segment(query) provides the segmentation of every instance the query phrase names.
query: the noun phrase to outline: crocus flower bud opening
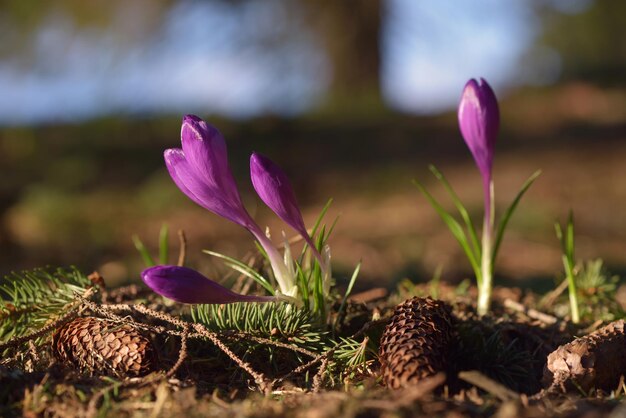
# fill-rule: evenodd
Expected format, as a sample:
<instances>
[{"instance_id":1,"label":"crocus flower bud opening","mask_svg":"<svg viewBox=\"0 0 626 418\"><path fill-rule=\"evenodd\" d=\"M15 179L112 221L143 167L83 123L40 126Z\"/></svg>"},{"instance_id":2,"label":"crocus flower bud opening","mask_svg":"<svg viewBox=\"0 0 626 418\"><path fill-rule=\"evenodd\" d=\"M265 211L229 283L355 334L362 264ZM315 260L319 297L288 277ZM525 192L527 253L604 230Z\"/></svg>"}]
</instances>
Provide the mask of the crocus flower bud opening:
<instances>
[{"instance_id":1,"label":"crocus flower bud opening","mask_svg":"<svg viewBox=\"0 0 626 418\"><path fill-rule=\"evenodd\" d=\"M263 202L286 223L299 233L310 247L314 255L320 263L320 267L323 267L323 261L312 240L306 229L301 212L298 206L294 192L290 182L288 178L282 169L268 158L258 153L252 153L250 160L250 169L251 179L255 190Z\"/></svg>"},{"instance_id":2,"label":"crocus flower bud opening","mask_svg":"<svg viewBox=\"0 0 626 418\"><path fill-rule=\"evenodd\" d=\"M263 155L256 153L252 153L250 160L250 171L252 183L255 190L263 202L285 222L303 236L308 236L301 213L299 208L290 182L286 175L279 166Z\"/></svg>"},{"instance_id":3,"label":"crocus flower bud opening","mask_svg":"<svg viewBox=\"0 0 626 418\"><path fill-rule=\"evenodd\" d=\"M482 77L479 82L473 79L469 80L465 86L458 109L459 126L463 137L469 148L474 158L483 178L491 178L494 151L500 123L498 102L492 89Z\"/></svg>"},{"instance_id":4,"label":"crocus flower bud opening","mask_svg":"<svg viewBox=\"0 0 626 418\"><path fill-rule=\"evenodd\" d=\"M243 206L235 181L229 168L225 141L219 132L214 128L194 115L188 115L183 118L181 130L182 149L167 149L164 154L165 163L173 180L180 190L196 203L208 210L247 228L253 221Z\"/></svg>"},{"instance_id":5,"label":"crocus flower bud opening","mask_svg":"<svg viewBox=\"0 0 626 418\"><path fill-rule=\"evenodd\" d=\"M158 294L181 303L194 304L225 304L239 302L268 302L278 300L272 296L260 296L242 295L234 292L207 278L195 270L185 267L166 265L159 265L146 269L141 273L141 277L145 284Z\"/></svg>"}]
</instances>

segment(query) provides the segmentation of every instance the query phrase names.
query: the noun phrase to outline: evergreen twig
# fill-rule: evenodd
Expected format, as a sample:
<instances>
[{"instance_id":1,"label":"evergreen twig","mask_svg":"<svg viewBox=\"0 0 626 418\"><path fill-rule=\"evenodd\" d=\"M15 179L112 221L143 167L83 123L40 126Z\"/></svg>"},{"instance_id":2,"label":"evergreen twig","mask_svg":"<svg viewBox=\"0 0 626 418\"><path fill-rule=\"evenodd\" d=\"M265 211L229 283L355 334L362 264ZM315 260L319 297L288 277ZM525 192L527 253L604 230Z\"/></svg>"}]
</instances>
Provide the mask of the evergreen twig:
<instances>
[{"instance_id":1,"label":"evergreen twig","mask_svg":"<svg viewBox=\"0 0 626 418\"><path fill-rule=\"evenodd\" d=\"M74 268L64 269L59 268L55 270L38 269L11 274L4 279L4 283L0 285L0 342L6 342L12 338L31 334L67 312L73 307L76 301L76 294L83 294L90 288L94 287L92 282L84 275Z\"/></svg>"},{"instance_id":2,"label":"evergreen twig","mask_svg":"<svg viewBox=\"0 0 626 418\"><path fill-rule=\"evenodd\" d=\"M6 350L4 349L15 347L43 336L51 332L70 321L74 319L77 315L78 307L75 307L67 313L55 321L50 323L46 325L40 329L29 334L24 335L17 337L11 339L5 343L0 344L0 352Z\"/></svg>"},{"instance_id":3,"label":"evergreen twig","mask_svg":"<svg viewBox=\"0 0 626 418\"><path fill-rule=\"evenodd\" d=\"M5 343L0 343L0 352L2 352L8 348L16 347L26 342L31 342L34 340L44 336L64 325L76 317L81 306L76 302L80 300L86 300L96 292L96 287L90 287L84 291L82 295L75 294L73 303L64 306L71 306L71 308L65 310L65 312L59 317L48 323L35 331L25 334L16 336L10 339Z\"/></svg>"}]
</instances>

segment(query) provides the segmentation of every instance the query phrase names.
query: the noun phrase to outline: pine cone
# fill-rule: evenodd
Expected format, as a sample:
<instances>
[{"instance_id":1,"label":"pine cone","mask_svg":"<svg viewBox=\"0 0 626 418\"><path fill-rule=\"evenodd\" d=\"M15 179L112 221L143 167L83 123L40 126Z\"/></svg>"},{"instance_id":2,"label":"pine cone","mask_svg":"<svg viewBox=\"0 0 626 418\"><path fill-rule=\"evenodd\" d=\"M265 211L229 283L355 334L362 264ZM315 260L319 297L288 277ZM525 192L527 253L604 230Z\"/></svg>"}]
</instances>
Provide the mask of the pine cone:
<instances>
[{"instance_id":1,"label":"pine cone","mask_svg":"<svg viewBox=\"0 0 626 418\"><path fill-rule=\"evenodd\" d=\"M425 378L446 370L447 358L453 338L453 328L451 322L451 308L443 302L429 298L414 298L404 302L396 307L394 313L381 338L379 356L383 381L386 386L394 389L406 386L410 386Z\"/></svg>"},{"instance_id":2,"label":"pine cone","mask_svg":"<svg viewBox=\"0 0 626 418\"><path fill-rule=\"evenodd\" d=\"M83 372L94 374L112 375L117 377L138 376L146 374L152 370L156 362L156 355L151 341L139 333L137 329L127 324L122 324L100 318L90 317L81 317L73 320L56 331L53 337L53 349L56 358L64 363L69 363Z\"/></svg>"},{"instance_id":3,"label":"pine cone","mask_svg":"<svg viewBox=\"0 0 626 418\"><path fill-rule=\"evenodd\" d=\"M590 334L576 339L559 347L548 356L546 367L544 371L544 385L567 390L575 390L579 387L586 392L593 387L609 391L617 388L621 376L626 374L626 324L624 320L618 320L607 325Z\"/></svg>"}]
</instances>

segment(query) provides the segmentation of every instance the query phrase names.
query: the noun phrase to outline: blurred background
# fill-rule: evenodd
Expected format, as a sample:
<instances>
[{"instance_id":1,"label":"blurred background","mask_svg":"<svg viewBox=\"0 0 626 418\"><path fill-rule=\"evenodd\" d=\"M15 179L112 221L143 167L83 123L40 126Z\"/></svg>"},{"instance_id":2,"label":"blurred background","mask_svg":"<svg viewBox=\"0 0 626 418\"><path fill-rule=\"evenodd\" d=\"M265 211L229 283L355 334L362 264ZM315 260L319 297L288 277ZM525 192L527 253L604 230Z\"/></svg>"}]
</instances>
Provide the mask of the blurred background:
<instances>
[{"instance_id":1,"label":"blurred background","mask_svg":"<svg viewBox=\"0 0 626 418\"><path fill-rule=\"evenodd\" d=\"M439 218L410 181L417 178L452 207L426 168L434 162L448 177L477 220L483 216L480 176L458 131L455 109L466 80L479 77L489 80L500 100L502 125L494 164L497 206L501 214L526 178L538 168L544 171L520 205L504 240L496 270L500 280L542 279L550 287L562 268L553 222L564 222L570 209L575 213L578 257L603 258L615 273L626 269L626 3L603 0L416 1L412 0L224 0L202 1L168 0L62 0L51 2L0 0L0 273L46 265L76 265L86 271L97 269L114 284L136 280L142 264L130 238L135 233L154 250L162 223L170 225L172 252L177 253L176 229L186 230L190 263L206 272L219 268L200 250L206 248L241 257L254 246L246 231L196 206L175 188L163 165L162 150L178 146L181 115L194 112L219 128L227 139L232 168L250 213L276 233L285 228L251 191L247 159L252 151L260 151L282 165L292 180L308 226L330 197L334 199L327 221L340 216L331 244L336 274L344 278L359 260L363 260L361 286L390 285L405 277L426 281L440 268L444 279L454 281L470 275L468 263Z\"/></svg>"}]
</instances>

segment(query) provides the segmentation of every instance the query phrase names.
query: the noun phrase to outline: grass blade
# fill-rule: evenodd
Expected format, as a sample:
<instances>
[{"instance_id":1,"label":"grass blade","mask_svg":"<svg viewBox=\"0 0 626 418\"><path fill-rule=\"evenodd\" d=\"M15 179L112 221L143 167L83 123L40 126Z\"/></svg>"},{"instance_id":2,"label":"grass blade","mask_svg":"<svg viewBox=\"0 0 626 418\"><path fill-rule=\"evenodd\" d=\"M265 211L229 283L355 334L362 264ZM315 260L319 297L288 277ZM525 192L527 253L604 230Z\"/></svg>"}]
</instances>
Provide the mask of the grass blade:
<instances>
[{"instance_id":1,"label":"grass blade","mask_svg":"<svg viewBox=\"0 0 626 418\"><path fill-rule=\"evenodd\" d=\"M309 298L310 297L309 292L309 282L310 272L309 277L304 273L299 263L295 263L296 265L296 277L299 288L302 298L305 310L309 310L310 303Z\"/></svg>"},{"instance_id":2,"label":"grass blade","mask_svg":"<svg viewBox=\"0 0 626 418\"><path fill-rule=\"evenodd\" d=\"M207 254L224 260L225 264L231 268L250 278L256 282L268 291L272 295L274 295L275 291L267 279L266 279L255 270L246 264L240 261L228 256L213 251L207 250L201 251Z\"/></svg>"},{"instance_id":3,"label":"grass blade","mask_svg":"<svg viewBox=\"0 0 626 418\"><path fill-rule=\"evenodd\" d=\"M469 261L474 272L479 286L482 281L482 276L477 258L471 248L464 230L456 219L446 212L436 199L427 191L423 185L416 180L412 181L427 199L429 202L440 216L464 251Z\"/></svg>"},{"instance_id":4,"label":"grass blade","mask_svg":"<svg viewBox=\"0 0 626 418\"><path fill-rule=\"evenodd\" d=\"M151 267L156 265L155 261L146 247L141 240L136 234L131 237L135 247L140 254L146 267Z\"/></svg>"},{"instance_id":5,"label":"grass blade","mask_svg":"<svg viewBox=\"0 0 626 418\"><path fill-rule=\"evenodd\" d=\"M335 328L338 326L337 322L341 317L343 311L348 298L352 291L354 285L358 276L361 266L361 260L357 265L352 275L345 293L343 297L336 317Z\"/></svg>"},{"instance_id":6,"label":"grass blade","mask_svg":"<svg viewBox=\"0 0 626 418\"><path fill-rule=\"evenodd\" d=\"M573 323L580 323L580 318L577 293L577 288L575 266L574 225L573 212L570 210L564 236L561 225L557 222L555 225L556 234L561 244L563 254L562 255L562 259L568 285L570 306L571 314Z\"/></svg>"},{"instance_id":7,"label":"grass blade","mask_svg":"<svg viewBox=\"0 0 626 418\"><path fill-rule=\"evenodd\" d=\"M492 268L495 264L495 260L507 225L520 200L541 173L541 170L537 170L527 179L514 199L509 207L504 214L499 223L496 232L496 237L493 248L491 264Z\"/></svg>"},{"instance_id":8,"label":"grass blade","mask_svg":"<svg viewBox=\"0 0 626 418\"><path fill-rule=\"evenodd\" d=\"M429 165L429 169L434 175L443 185L448 192L452 200L465 224L470 237L473 248L475 253L476 259L480 259L481 248L476 231L476 229L470 217L468 212L460 200L458 196L443 174L433 165Z\"/></svg>"},{"instance_id":9,"label":"grass blade","mask_svg":"<svg viewBox=\"0 0 626 418\"><path fill-rule=\"evenodd\" d=\"M330 198L325 205L317 218L312 230L311 236L314 237L316 234L321 222L325 216L333 201L333 200L334 199Z\"/></svg>"},{"instance_id":10,"label":"grass blade","mask_svg":"<svg viewBox=\"0 0 626 418\"><path fill-rule=\"evenodd\" d=\"M574 236L574 226L573 211L570 209L567 225L566 240L564 241L565 247L566 252L570 258L572 266L574 263L574 253L575 249Z\"/></svg>"},{"instance_id":11,"label":"grass blade","mask_svg":"<svg viewBox=\"0 0 626 418\"><path fill-rule=\"evenodd\" d=\"M168 264L168 257L169 259L168 250L169 250L168 246L169 230L168 225L164 223L160 229L159 238L159 258L160 264Z\"/></svg>"},{"instance_id":12,"label":"grass blade","mask_svg":"<svg viewBox=\"0 0 626 418\"><path fill-rule=\"evenodd\" d=\"M310 235L314 243L316 241L315 236L317 235L319 227L325 228L325 225L322 225L321 223L334 199L330 198L327 202L318 216L314 225L311 231ZM329 234L324 235L320 245L316 249L320 252L324 244L326 240L327 240L339 218L340 217L336 217L328 233ZM303 246L299 260L302 262L305 254L309 244L305 242Z\"/></svg>"}]
</instances>

